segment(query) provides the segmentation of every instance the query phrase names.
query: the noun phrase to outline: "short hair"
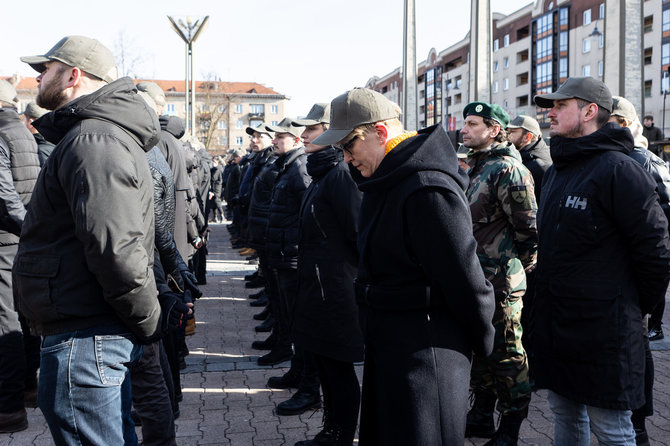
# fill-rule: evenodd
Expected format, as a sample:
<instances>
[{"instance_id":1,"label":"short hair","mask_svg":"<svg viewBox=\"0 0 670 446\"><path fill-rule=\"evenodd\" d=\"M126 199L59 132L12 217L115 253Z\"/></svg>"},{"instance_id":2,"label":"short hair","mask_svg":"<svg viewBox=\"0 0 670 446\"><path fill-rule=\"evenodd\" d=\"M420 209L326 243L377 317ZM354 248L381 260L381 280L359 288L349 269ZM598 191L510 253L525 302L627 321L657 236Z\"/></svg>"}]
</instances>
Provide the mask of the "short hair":
<instances>
[{"instance_id":1,"label":"short hair","mask_svg":"<svg viewBox=\"0 0 670 446\"><path fill-rule=\"evenodd\" d=\"M603 127L608 122L611 115L611 112L602 107L598 106L598 112L596 118L596 123L599 128ZM590 102L576 97L577 104L580 110L592 103Z\"/></svg>"},{"instance_id":2,"label":"short hair","mask_svg":"<svg viewBox=\"0 0 670 446\"><path fill-rule=\"evenodd\" d=\"M643 120L649 119L649 120L653 121L654 119L652 115L647 115L643 117Z\"/></svg>"},{"instance_id":3,"label":"short hair","mask_svg":"<svg viewBox=\"0 0 670 446\"><path fill-rule=\"evenodd\" d=\"M495 125L499 126L500 130L498 134L495 136L494 141L500 143L507 141L508 137L508 133L501 123L493 119L489 118L484 118L483 116L483 121L489 128Z\"/></svg>"}]
</instances>

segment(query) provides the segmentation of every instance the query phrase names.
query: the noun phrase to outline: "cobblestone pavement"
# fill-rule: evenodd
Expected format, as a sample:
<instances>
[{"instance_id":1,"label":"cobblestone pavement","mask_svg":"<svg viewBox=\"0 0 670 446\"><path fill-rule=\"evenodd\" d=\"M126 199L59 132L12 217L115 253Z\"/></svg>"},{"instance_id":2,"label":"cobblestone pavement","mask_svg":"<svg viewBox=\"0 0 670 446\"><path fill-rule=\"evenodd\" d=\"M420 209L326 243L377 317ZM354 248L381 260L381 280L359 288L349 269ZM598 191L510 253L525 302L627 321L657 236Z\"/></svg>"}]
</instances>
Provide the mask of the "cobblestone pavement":
<instances>
[{"instance_id":1,"label":"cobblestone pavement","mask_svg":"<svg viewBox=\"0 0 670 446\"><path fill-rule=\"evenodd\" d=\"M184 400L181 404L181 417L176 421L178 445L292 446L295 442L313 437L321 428L322 410L310 411L300 416L279 416L275 414L276 405L290 397L293 391L268 389L265 385L269 377L279 375L286 371L289 364L284 363L274 367L257 366L256 360L260 352L250 348L254 340L265 338L266 334L256 334L253 327L259 323L251 318L259 309L250 307L247 297L253 290L245 289L244 275L256 270L231 248L225 225L212 225L208 266L208 283L203 287L204 295L196 304L197 333L187 339L190 351L182 378ZM656 368L655 398L656 414L648 419L648 429L653 445L670 445L670 339L652 343ZM543 390L533 395L528 420L522 424L520 445L552 445L551 413ZM39 409L28 409L29 425L27 430L13 434L0 434L0 446L53 445L47 426ZM465 445L483 446L487 439L467 439ZM359 379L363 368L358 365Z\"/></svg>"}]
</instances>

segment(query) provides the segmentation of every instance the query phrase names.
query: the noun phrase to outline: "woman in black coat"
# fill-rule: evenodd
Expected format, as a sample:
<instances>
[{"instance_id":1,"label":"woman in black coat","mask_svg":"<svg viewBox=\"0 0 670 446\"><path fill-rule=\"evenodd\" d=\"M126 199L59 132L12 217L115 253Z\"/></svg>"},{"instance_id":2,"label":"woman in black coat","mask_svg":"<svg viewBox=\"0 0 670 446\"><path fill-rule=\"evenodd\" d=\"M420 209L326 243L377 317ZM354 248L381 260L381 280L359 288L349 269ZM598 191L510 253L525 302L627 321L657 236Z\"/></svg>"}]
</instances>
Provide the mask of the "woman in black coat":
<instances>
[{"instance_id":1,"label":"woman in black coat","mask_svg":"<svg viewBox=\"0 0 670 446\"><path fill-rule=\"evenodd\" d=\"M297 443L297 445L351 445L355 434L360 403L360 386L352 364L363 360L363 344L353 286L358 257L356 245L358 212L361 200L361 194L352 178L341 150L330 146L316 146L310 141L325 131L329 118L329 104L317 104L321 116L313 116L312 110L305 121L299 121L307 126L302 136L308 154L307 171L312 178L312 182L304 195L300 211L300 233L298 258L299 288L294 320L294 334L298 343L314 356L323 390L325 426L315 439Z\"/></svg>"}]
</instances>

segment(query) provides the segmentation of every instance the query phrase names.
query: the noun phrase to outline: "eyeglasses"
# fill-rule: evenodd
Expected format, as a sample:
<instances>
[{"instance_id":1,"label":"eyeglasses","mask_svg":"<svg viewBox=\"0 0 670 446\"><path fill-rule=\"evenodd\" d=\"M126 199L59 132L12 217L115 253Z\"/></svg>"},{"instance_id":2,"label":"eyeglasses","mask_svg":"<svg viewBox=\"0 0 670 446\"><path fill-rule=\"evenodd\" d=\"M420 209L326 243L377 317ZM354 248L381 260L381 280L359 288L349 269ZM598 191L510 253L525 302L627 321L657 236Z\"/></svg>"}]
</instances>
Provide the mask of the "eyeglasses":
<instances>
[{"instance_id":1,"label":"eyeglasses","mask_svg":"<svg viewBox=\"0 0 670 446\"><path fill-rule=\"evenodd\" d=\"M336 147L341 150L342 150L347 153L351 154L351 150L353 146L357 139L359 139L359 136L356 136L350 140L346 143L335 146Z\"/></svg>"}]
</instances>

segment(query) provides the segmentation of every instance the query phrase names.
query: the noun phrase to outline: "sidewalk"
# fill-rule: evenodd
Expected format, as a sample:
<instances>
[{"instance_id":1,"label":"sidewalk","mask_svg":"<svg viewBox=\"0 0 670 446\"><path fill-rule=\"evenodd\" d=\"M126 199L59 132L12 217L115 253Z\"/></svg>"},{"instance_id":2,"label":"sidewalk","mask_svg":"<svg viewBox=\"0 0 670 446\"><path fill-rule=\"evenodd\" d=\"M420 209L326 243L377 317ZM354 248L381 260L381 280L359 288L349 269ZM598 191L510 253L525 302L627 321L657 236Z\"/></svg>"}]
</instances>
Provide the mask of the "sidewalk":
<instances>
[{"instance_id":1,"label":"sidewalk","mask_svg":"<svg viewBox=\"0 0 670 446\"><path fill-rule=\"evenodd\" d=\"M186 339L191 353L186 359L187 368L181 373L184 399L180 406L181 415L177 422L177 441L178 445L292 446L295 442L313 437L321 428L322 410L310 411L300 416L276 416L275 409L277 404L289 398L293 391L268 389L265 385L269 377L280 375L287 370L288 362L272 367L257 366L256 359L261 352L251 349L251 343L258 339L265 339L266 333L256 334L253 327L260 322L252 319L253 315L261 310L249 306L248 294L257 290L245 290L243 277L256 269L230 248L229 237L224 225L212 225L208 263L208 284L202 287L204 295L196 304L196 334ZM656 367L655 400L656 414L648 419L647 425L652 444L670 446L670 339L652 343ZM552 445L552 429L551 414L544 390L533 395L528 420L522 424L520 445ZM39 409L28 409L30 426L26 431L13 434L0 434L0 446L53 445L50 434ZM466 439L465 445L483 445L487 439ZM363 368L358 365L359 380Z\"/></svg>"}]
</instances>

